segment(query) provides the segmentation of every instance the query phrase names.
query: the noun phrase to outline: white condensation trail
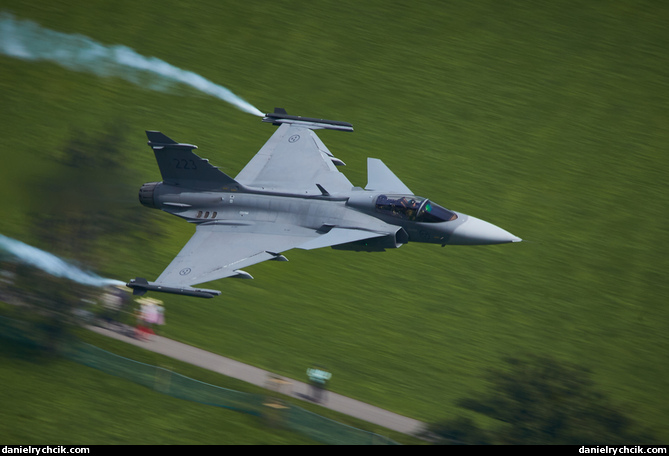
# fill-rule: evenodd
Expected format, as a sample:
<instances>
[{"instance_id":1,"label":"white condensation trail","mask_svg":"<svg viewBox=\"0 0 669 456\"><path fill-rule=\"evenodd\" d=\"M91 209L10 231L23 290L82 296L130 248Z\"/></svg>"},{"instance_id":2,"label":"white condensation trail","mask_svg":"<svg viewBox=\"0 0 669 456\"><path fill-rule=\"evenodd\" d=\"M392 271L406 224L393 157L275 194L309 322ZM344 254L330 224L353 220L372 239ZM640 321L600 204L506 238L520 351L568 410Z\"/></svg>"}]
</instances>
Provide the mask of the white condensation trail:
<instances>
[{"instance_id":1,"label":"white condensation trail","mask_svg":"<svg viewBox=\"0 0 669 456\"><path fill-rule=\"evenodd\" d=\"M27 264L40 269L54 276L68 279L84 285L99 287L118 285L125 285L120 281L101 277L91 272L83 270L50 253L16 240L0 234L0 254L4 252L22 263Z\"/></svg>"},{"instance_id":2,"label":"white condensation trail","mask_svg":"<svg viewBox=\"0 0 669 456\"><path fill-rule=\"evenodd\" d=\"M21 20L3 11L0 15L0 54L23 60L38 61L48 61L75 71L91 73L103 77L117 77L151 90L166 91L177 84L185 84L201 92L227 102L248 113L262 117L263 113L252 105L229 90L193 72L181 69L157 58L143 56L127 46L119 45L104 45L80 34L68 34L45 28L30 20Z\"/></svg>"}]
</instances>

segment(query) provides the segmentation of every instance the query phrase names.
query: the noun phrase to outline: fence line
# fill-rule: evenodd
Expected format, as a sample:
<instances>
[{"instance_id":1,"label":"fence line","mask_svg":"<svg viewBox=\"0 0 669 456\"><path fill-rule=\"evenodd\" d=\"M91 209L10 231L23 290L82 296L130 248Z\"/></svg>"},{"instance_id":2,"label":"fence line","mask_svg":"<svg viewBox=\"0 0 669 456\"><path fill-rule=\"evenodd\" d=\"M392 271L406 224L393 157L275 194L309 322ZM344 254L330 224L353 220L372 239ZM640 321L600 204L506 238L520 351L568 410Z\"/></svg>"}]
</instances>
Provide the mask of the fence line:
<instances>
[{"instance_id":1,"label":"fence line","mask_svg":"<svg viewBox=\"0 0 669 456\"><path fill-rule=\"evenodd\" d=\"M228 389L199 381L160 367L129 359L86 343L76 341L68 344L61 352L66 358L109 374L135 382L163 394L182 399L250 414L265 419L268 425L282 427L299 433L319 442L327 444L358 445L398 445L394 441L386 437L343 424L293 405L265 395L246 393ZM0 335L24 344L35 346L42 345L39 337L29 323L10 319L0 316Z\"/></svg>"}]
</instances>

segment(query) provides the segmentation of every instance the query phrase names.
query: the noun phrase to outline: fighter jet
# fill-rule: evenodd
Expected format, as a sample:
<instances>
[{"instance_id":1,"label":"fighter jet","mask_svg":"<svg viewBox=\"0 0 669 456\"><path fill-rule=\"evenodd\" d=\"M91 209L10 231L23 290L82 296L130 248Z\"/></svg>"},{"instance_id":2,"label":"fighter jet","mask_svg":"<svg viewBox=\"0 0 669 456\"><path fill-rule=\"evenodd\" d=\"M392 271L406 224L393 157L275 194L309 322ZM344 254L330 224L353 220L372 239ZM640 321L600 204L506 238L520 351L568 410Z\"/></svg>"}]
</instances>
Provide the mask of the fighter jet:
<instances>
[{"instance_id":1,"label":"fighter jet","mask_svg":"<svg viewBox=\"0 0 669 456\"><path fill-rule=\"evenodd\" d=\"M191 286L228 277L251 279L251 275L242 269L267 260L287 261L283 253L294 248L309 250L325 247L357 251L382 251L413 242L432 243L442 245L480 245L518 242L522 239L494 225L474 217L447 209L426 198L416 195L379 159L367 158L368 182L364 189L353 185L337 168L345 163L333 155L316 134L316 130L354 131L351 123L289 115L281 107L261 119L279 127L253 158L234 179L193 152L197 146L177 142L158 131L147 131L148 144L154 151L163 181L146 183L139 190L139 201L145 206L165 211L196 225L195 234L154 283L139 277L126 284L139 296L150 290L206 298L220 295L220 291Z\"/></svg>"}]
</instances>

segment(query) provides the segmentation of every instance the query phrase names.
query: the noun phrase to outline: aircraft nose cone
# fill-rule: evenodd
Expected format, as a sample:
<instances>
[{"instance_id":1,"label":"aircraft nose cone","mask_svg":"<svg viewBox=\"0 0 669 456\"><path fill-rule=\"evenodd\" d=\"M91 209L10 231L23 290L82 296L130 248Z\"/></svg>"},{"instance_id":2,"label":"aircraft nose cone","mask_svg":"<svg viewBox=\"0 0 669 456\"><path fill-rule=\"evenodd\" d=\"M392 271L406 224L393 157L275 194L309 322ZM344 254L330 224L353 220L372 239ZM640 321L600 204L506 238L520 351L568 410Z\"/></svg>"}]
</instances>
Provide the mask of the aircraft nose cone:
<instances>
[{"instance_id":1,"label":"aircraft nose cone","mask_svg":"<svg viewBox=\"0 0 669 456\"><path fill-rule=\"evenodd\" d=\"M523 240L517 237L505 230L483 220L468 215L468 219L454 230L450 238L450 244L463 245L477 245L496 244L518 242Z\"/></svg>"}]
</instances>

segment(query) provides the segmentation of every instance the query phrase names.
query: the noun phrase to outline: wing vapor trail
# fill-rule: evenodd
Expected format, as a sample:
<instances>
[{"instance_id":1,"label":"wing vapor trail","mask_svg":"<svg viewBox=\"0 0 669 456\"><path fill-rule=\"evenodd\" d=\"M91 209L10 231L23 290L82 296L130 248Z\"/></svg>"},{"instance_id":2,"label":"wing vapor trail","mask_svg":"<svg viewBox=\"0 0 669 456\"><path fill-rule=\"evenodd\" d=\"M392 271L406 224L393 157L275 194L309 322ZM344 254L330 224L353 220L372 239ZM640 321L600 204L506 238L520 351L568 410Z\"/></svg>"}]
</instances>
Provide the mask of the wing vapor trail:
<instances>
[{"instance_id":1,"label":"wing vapor trail","mask_svg":"<svg viewBox=\"0 0 669 456\"><path fill-rule=\"evenodd\" d=\"M185 84L199 91L227 102L248 113L262 117L263 113L228 89L209 80L193 72L181 69L155 57L142 56L129 47L121 45L104 45L80 34L68 34L45 28L32 21L16 19L12 14L4 12L0 14L0 54L27 61L48 61L74 71L91 73L103 77L118 77L142 87L159 91L166 91L178 84Z\"/></svg>"},{"instance_id":2,"label":"wing vapor trail","mask_svg":"<svg viewBox=\"0 0 669 456\"><path fill-rule=\"evenodd\" d=\"M116 285L124 285L125 283L117 280L101 277L89 271L83 270L50 253L16 240L0 234L0 252L5 252L15 259L21 262L38 268L54 276L68 279L87 286L102 287Z\"/></svg>"}]
</instances>

